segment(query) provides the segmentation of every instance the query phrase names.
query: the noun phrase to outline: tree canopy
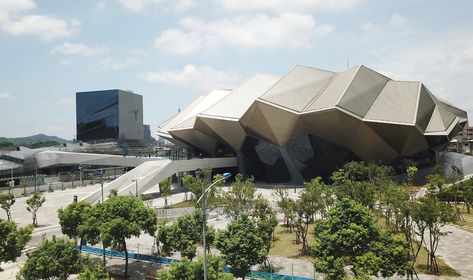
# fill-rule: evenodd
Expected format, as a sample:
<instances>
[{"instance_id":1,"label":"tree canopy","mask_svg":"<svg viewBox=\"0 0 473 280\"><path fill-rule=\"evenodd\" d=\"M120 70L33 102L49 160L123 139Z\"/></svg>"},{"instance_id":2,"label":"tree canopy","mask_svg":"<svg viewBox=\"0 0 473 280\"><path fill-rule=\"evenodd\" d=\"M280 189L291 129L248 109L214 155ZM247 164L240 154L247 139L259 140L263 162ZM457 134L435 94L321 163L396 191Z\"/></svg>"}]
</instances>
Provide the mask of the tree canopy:
<instances>
[{"instance_id":1,"label":"tree canopy","mask_svg":"<svg viewBox=\"0 0 473 280\"><path fill-rule=\"evenodd\" d=\"M244 280L246 274L252 265L261 263L265 260L267 253L263 239L260 236L256 225L247 215L243 214L239 216L228 225L227 229L220 233L217 239L217 247L221 252L227 264L231 266L231 271L235 277L243 277Z\"/></svg>"},{"instance_id":2,"label":"tree canopy","mask_svg":"<svg viewBox=\"0 0 473 280\"><path fill-rule=\"evenodd\" d=\"M108 247L112 246L117 249L123 250L125 254L125 278L128 274L128 252L126 244L126 240L134 236L138 237L143 231L154 237L156 231L157 219L153 210L145 206L142 200L135 197L127 196L112 196L103 203L99 203L93 206L88 213L88 216L84 223L78 227L79 235L84 238L91 244L96 244L101 241L104 247Z\"/></svg>"},{"instance_id":3,"label":"tree canopy","mask_svg":"<svg viewBox=\"0 0 473 280\"><path fill-rule=\"evenodd\" d=\"M196 261L191 261L187 259L184 259L180 262L173 262L169 268L163 269L159 271L157 275L159 279L168 280L180 279L193 280L203 280L203 260L204 259L200 258ZM233 279L233 275L231 273L227 273L223 272L224 264L223 259L217 256L210 255L208 256L207 271L207 280L229 280Z\"/></svg>"},{"instance_id":4,"label":"tree canopy","mask_svg":"<svg viewBox=\"0 0 473 280\"><path fill-rule=\"evenodd\" d=\"M15 199L13 195L14 194L10 194L0 193L0 207L5 210L7 216L7 220L10 221L12 220L10 208L15 203Z\"/></svg>"},{"instance_id":5,"label":"tree canopy","mask_svg":"<svg viewBox=\"0 0 473 280\"><path fill-rule=\"evenodd\" d=\"M10 221L0 220L0 262L16 261L16 259L20 256L22 251L30 239L33 228L30 226L23 228L18 226L14 223ZM2 271L1 266L0 271Z\"/></svg>"},{"instance_id":6,"label":"tree canopy","mask_svg":"<svg viewBox=\"0 0 473 280\"><path fill-rule=\"evenodd\" d=\"M33 226L38 226L37 217L37 212L43 204L45 202L45 198L42 193L36 192L38 193L35 193L30 197L26 200L27 208L26 206L27 211L31 212L32 214Z\"/></svg>"},{"instance_id":7,"label":"tree canopy","mask_svg":"<svg viewBox=\"0 0 473 280\"><path fill-rule=\"evenodd\" d=\"M66 280L71 274L78 273L81 269L81 253L77 250L75 241L53 237L52 240L44 240L38 249L29 254L26 262L19 272L16 278L23 280L50 279L57 279Z\"/></svg>"},{"instance_id":8,"label":"tree canopy","mask_svg":"<svg viewBox=\"0 0 473 280\"><path fill-rule=\"evenodd\" d=\"M346 265L352 265L352 270L355 275L371 275L376 276L380 274L384 277L389 277L396 273L404 275L408 266L408 253L407 242L400 236L385 232L380 231L373 221L373 218L367 208L355 201L351 200L345 198L337 202L334 208L330 210L326 219L316 221L314 231L314 243L313 247L314 263L316 269L327 274L327 279L339 279L345 276L343 268ZM389 264L383 263L387 260L391 260Z\"/></svg>"}]
</instances>

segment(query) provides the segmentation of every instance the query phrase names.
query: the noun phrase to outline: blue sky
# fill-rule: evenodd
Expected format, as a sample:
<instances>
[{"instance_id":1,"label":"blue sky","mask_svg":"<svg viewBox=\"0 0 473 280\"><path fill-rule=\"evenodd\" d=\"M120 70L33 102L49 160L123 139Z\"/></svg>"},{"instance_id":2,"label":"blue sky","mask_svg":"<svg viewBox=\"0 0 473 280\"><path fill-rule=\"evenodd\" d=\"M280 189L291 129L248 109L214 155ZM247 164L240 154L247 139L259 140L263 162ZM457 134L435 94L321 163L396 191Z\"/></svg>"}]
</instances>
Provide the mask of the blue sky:
<instances>
[{"instance_id":1,"label":"blue sky","mask_svg":"<svg viewBox=\"0 0 473 280\"><path fill-rule=\"evenodd\" d=\"M142 94L144 98L144 121L156 129L156 125L173 115L179 107L183 108L198 96L214 88L233 88L254 73L283 75L296 63L336 71L346 70L348 57L351 66L362 64L398 80L420 80L435 94L466 110L473 117L473 1L434 1L428 0L402 1L334 0L203 0L80 0L45 1L25 0L0 0L0 136L14 137L42 133L71 139L75 137L75 92L80 91L119 88Z\"/></svg>"}]
</instances>

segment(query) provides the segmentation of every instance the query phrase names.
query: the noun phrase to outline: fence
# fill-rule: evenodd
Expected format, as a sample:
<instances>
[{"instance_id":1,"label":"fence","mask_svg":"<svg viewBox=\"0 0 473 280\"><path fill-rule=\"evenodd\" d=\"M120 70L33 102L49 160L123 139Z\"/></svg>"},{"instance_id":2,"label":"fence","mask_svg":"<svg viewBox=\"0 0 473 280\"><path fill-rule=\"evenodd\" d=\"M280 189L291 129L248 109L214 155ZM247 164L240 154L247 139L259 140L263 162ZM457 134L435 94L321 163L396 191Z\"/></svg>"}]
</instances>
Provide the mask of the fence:
<instances>
[{"instance_id":1,"label":"fence","mask_svg":"<svg viewBox=\"0 0 473 280\"><path fill-rule=\"evenodd\" d=\"M251 270L247 275L253 279L267 279L290 280L314 280L314 278L308 278L289 275L273 273L258 271ZM169 258L149 255L134 253L135 252L128 252L128 257L129 259L145 261L166 265L169 265L174 262L180 262L180 260L176 259ZM94 254L101 255L103 254L104 250L99 248L83 245L82 247L82 251ZM125 253L121 251L117 251L109 250L105 249L105 255L111 257L121 258L125 258ZM223 272L229 272L231 268L225 267Z\"/></svg>"},{"instance_id":2,"label":"fence","mask_svg":"<svg viewBox=\"0 0 473 280\"><path fill-rule=\"evenodd\" d=\"M37 175L37 184L35 188L34 183L34 175L32 176L15 177L15 180L21 183L11 188L5 187L0 188L0 192L6 193L11 192L16 197L28 196L36 191L39 192L50 192L85 186L89 184L100 183L101 180L100 175L91 173L84 172L82 176L78 174L61 174L60 176L54 175L45 175L41 174ZM103 182L106 183L124 174L123 167L118 167L116 168L110 168L104 169Z\"/></svg>"}]
</instances>

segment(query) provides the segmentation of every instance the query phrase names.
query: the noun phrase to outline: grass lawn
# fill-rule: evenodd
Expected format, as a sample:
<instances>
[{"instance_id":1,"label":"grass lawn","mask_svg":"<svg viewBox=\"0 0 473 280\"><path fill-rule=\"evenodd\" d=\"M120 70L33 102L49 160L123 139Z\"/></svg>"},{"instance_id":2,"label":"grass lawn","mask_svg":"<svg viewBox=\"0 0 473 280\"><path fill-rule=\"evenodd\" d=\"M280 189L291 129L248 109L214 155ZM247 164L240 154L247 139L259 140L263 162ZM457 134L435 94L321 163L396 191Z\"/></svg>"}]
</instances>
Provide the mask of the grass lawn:
<instances>
[{"instance_id":1,"label":"grass lawn","mask_svg":"<svg viewBox=\"0 0 473 280\"><path fill-rule=\"evenodd\" d=\"M188 201L184 201L173 204L168 206L164 208L157 208L160 209L167 209L184 208L194 207L196 206L194 202L189 200Z\"/></svg>"},{"instance_id":2,"label":"grass lawn","mask_svg":"<svg viewBox=\"0 0 473 280\"><path fill-rule=\"evenodd\" d=\"M295 232L290 233L287 228L283 227L282 225L278 225L275 230L275 236L277 240L273 242L273 246L270 250L269 255L280 256L290 258L306 258L313 259L309 256L301 256L302 244L296 244L295 239ZM310 247L313 242L313 232L314 224L310 224L308 231L308 241Z\"/></svg>"},{"instance_id":3,"label":"grass lawn","mask_svg":"<svg viewBox=\"0 0 473 280\"><path fill-rule=\"evenodd\" d=\"M466 207L464 207L460 206L462 216L464 220L465 221L460 221L459 224L463 230L469 231L469 232L473 233L473 209L472 209L470 214L467 213L467 211Z\"/></svg>"},{"instance_id":4,"label":"grass lawn","mask_svg":"<svg viewBox=\"0 0 473 280\"><path fill-rule=\"evenodd\" d=\"M450 267L439 257L437 257L437 262L439 269L440 272L437 274L432 273L427 270L427 252L425 248L423 247L420 251L418 256L417 259L416 265L415 267L418 274L430 274L442 276L446 276L457 277L462 276L457 271Z\"/></svg>"}]
</instances>

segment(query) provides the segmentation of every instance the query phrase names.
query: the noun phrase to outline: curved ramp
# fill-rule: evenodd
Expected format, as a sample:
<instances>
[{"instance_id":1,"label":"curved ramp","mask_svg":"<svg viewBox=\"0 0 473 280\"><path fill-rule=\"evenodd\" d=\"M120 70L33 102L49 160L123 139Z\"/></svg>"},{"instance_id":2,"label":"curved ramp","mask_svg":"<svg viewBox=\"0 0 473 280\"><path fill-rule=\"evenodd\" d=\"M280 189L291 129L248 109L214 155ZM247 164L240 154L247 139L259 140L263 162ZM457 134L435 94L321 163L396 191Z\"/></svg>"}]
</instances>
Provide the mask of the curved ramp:
<instances>
[{"instance_id":1,"label":"curved ramp","mask_svg":"<svg viewBox=\"0 0 473 280\"><path fill-rule=\"evenodd\" d=\"M168 159L126 156L103 154L82 153L57 151L43 151L34 155L37 162L38 168L43 168L55 166L66 166L82 164L84 165L105 166L117 166L136 167L145 162L151 162L149 161L158 162L165 161Z\"/></svg>"},{"instance_id":2,"label":"curved ramp","mask_svg":"<svg viewBox=\"0 0 473 280\"><path fill-rule=\"evenodd\" d=\"M110 183L104 185L103 190L105 200L112 189L116 189L119 195L136 195L136 188L138 188L138 193L142 193L154 186L158 185L160 181L173 175L179 172L192 171L208 167L216 168L237 167L237 161L236 157L227 157L223 158L211 158L199 159L181 160L173 161L169 160L151 161L143 163ZM85 197L82 200L93 203L101 199L102 192L101 188Z\"/></svg>"}]
</instances>

